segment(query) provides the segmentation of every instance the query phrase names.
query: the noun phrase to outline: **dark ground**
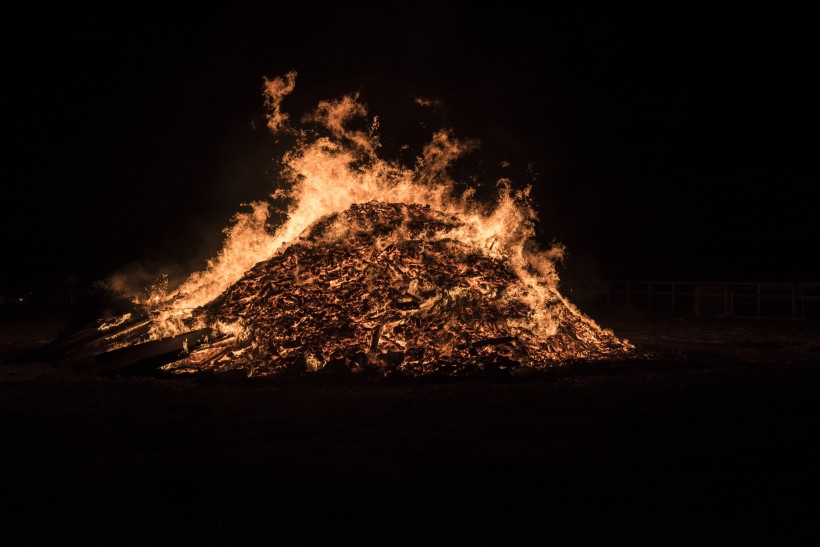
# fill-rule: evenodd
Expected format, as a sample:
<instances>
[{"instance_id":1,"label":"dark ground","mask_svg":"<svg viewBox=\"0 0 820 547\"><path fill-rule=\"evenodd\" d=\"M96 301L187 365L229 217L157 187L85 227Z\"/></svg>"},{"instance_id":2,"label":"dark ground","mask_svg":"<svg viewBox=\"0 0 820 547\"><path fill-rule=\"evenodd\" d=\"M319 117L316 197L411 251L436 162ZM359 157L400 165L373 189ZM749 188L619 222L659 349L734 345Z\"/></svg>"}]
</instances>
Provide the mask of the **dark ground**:
<instances>
[{"instance_id":1,"label":"dark ground","mask_svg":"<svg viewBox=\"0 0 820 547\"><path fill-rule=\"evenodd\" d=\"M83 541L88 544L341 544L424 545L434 543L663 545L667 544L816 545L819 538L820 449L815 441L820 429L820 324L807 322L680 321L639 319L603 322L657 356L641 362L569 367L542 379L514 382L470 380L447 383L208 382L188 379L100 378L13 357L17 351L49 340L68 318L64 313L0 309L0 434L2 438L0 540L4 545Z\"/></svg>"}]
</instances>

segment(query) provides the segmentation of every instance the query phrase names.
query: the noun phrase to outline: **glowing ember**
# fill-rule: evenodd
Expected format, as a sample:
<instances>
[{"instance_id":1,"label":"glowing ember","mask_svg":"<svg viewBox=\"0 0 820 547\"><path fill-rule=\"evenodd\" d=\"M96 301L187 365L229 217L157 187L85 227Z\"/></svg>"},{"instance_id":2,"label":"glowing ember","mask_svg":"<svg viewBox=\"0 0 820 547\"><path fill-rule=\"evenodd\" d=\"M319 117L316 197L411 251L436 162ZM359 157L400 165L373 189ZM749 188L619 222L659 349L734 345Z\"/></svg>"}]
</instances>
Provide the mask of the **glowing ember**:
<instances>
[{"instance_id":1,"label":"glowing ember","mask_svg":"<svg viewBox=\"0 0 820 547\"><path fill-rule=\"evenodd\" d=\"M274 200L288 199L287 220L274 231L268 231L269 203L251 203L251 212L239 214L227 234L223 249L207 266L171 292L159 286L138 301L150 315L145 338L157 340L208 328L211 335L191 345L185 339L183 355L165 368L176 371L240 369L251 375L314 371L325 368L396 370L412 374L456 373L489 368L543 367L573 359L592 359L625 354L632 346L594 324L558 293L554 262L562 257L561 247L540 251L533 242L535 215L528 198L529 189L513 192L508 181L499 181L497 202L490 208L476 202L470 192L458 195L446 171L454 159L475 147L475 143L456 140L448 130L435 133L412 169L378 157L378 120L374 117L369 131L349 129L349 122L368 113L356 95L321 103L306 123L317 124L317 129L293 128L281 108L284 97L294 89L296 73L265 82L269 128L294 135L298 143L284 158L282 181L291 190L274 192ZM129 344L111 335L111 344ZM127 317L115 325L129 325Z\"/></svg>"}]
</instances>

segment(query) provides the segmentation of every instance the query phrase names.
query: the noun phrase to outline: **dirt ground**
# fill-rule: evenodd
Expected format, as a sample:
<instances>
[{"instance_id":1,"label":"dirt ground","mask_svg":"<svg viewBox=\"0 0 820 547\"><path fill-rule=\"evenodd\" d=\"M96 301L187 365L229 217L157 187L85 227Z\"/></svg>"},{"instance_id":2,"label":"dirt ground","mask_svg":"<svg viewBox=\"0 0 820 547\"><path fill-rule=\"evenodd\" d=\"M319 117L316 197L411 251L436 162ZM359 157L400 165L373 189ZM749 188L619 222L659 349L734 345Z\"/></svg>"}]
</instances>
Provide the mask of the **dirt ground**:
<instances>
[{"instance_id":1,"label":"dirt ground","mask_svg":"<svg viewBox=\"0 0 820 547\"><path fill-rule=\"evenodd\" d=\"M336 544L422 545L434 544L621 545L816 545L820 539L820 442L820 324L804 322L681 321L640 318L602 321L651 355L632 362L568 366L545 377L511 381L394 382L305 380L288 382L99 377L22 359L21 352L50 340L69 318L68 313L15 309L0 311L0 452L0 544L83 543L90 545L225 544L321 545Z\"/></svg>"}]
</instances>

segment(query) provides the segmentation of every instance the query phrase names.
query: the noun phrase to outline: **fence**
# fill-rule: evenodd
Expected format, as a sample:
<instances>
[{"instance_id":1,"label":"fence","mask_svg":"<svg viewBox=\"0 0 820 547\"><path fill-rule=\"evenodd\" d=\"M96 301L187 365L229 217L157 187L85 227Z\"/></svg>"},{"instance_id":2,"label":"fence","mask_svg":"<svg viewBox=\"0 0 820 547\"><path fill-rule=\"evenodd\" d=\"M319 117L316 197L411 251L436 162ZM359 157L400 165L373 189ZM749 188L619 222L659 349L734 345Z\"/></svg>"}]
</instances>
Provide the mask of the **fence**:
<instances>
[{"instance_id":1,"label":"fence","mask_svg":"<svg viewBox=\"0 0 820 547\"><path fill-rule=\"evenodd\" d=\"M578 290L590 304L609 308L624 307L636 308L663 314L680 315L692 315L697 317L783 319L804 320L808 318L820 318L820 283L793 283L699 282L649 282L622 281L593 284Z\"/></svg>"},{"instance_id":2,"label":"fence","mask_svg":"<svg viewBox=\"0 0 820 547\"><path fill-rule=\"evenodd\" d=\"M84 294L82 291L59 288L55 289L27 290L16 290L8 291L4 294L0 295L0 306L22 306L45 307L70 307L78 304L83 300Z\"/></svg>"}]
</instances>

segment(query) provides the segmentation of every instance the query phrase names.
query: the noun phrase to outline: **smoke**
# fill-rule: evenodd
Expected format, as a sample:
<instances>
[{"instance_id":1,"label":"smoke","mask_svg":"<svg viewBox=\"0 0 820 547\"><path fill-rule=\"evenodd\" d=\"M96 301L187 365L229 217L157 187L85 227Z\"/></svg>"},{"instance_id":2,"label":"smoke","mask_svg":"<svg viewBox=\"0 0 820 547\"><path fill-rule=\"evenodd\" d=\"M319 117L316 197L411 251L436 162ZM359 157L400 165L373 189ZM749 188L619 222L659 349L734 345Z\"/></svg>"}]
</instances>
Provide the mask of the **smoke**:
<instances>
[{"instance_id":1,"label":"smoke","mask_svg":"<svg viewBox=\"0 0 820 547\"><path fill-rule=\"evenodd\" d=\"M146 294L146 288L150 289L162 286L165 290L175 288L185 281L189 274L180 264L166 263L161 263L151 260L135 260L117 269L102 281L100 283L105 289L115 294L129 298L144 298Z\"/></svg>"}]
</instances>

